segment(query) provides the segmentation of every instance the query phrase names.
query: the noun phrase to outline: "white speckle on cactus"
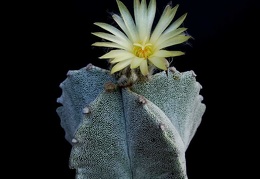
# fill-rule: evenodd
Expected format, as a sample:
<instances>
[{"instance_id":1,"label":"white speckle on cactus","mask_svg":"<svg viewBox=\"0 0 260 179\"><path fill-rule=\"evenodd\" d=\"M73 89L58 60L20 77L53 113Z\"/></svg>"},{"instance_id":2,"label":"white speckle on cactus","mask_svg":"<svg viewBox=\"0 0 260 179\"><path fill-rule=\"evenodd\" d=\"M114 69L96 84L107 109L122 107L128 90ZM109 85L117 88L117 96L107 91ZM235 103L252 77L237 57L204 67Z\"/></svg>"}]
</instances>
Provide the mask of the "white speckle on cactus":
<instances>
[{"instance_id":1,"label":"white speckle on cactus","mask_svg":"<svg viewBox=\"0 0 260 179\"><path fill-rule=\"evenodd\" d=\"M84 107L86 108L83 108L83 114L89 114L90 113L90 109L88 107Z\"/></svg>"},{"instance_id":2,"label":"white speckle on cactus","mask_svg":"<svg viewBox=\"0 0 260 179\"><path fill-rule=\"evenodd\" d=\"M140 103L145 104L146 102L146 100L144 96L139 96L138 100L139 102Z\"/></svg>"},{"instance_id":3,"label":"white speckle on cactus","mask_svg":"<svg viewBox=\"0 0 260 179\"><path fill-rule=\"evenodd\" d=\"M162 131L165 131L166 127L164 124L160 124L159 126Z\"/></svg>"},{"instance_id":4,"label":"white speckle on cactus","mask_svg":"<svg viewBox=\"0 0 260 179\"><path fill-rule=\"evenodd\" d=\"M71 142L74 144L78 142L74 137Z\"/></svg>"},{"instance_id":5,"label":"white speckle on cactus","mask_svg":"<svg viewBox=\"0 0 260 179\"><path fill-rule=\"evenodd\" d=\"M62 97L58 97L60 98L57 98L57 103L62 103L63 102L63 98Z\"/></svg>"}]
</instances>

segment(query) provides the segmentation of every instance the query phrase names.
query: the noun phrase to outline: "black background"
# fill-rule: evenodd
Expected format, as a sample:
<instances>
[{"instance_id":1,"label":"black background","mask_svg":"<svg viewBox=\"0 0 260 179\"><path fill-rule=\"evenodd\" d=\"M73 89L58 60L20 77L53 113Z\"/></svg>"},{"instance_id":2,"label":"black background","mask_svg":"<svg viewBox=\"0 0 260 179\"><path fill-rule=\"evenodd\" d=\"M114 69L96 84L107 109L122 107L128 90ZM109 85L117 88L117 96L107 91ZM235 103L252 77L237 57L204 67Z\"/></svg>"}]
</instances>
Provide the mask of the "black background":
<instances>
[{"instance_id":1,"label":"black background","mask_svg":"<svg viewBox=\"0 0 260 179\"><path fill-rule=\"evenodd\" d=\"M253 170L249 159L254 161L254 157L249 157L256 145L252 139L256 117L251 112L258 106L255 93L258 89L259 77L256 63L259 58L258 54L259 48L259 3L255 0L199 0L195 1L189 0L175 0L171 3L180 5L176 15L177 18L187 11L188 15L183 25L188 28L188 32L194 39L189 41L190 45L179 45L177 49L185 51L186 55L175 58L172 64L180 71L194 70L197 75L197 80L203 87L201 94L207 107L201 123L186 153L187 171L189 179L236 178L252 178ZM15 106L24 109L18 114L21 124L26 125L26 129L22 128L19 139L23 142L16 149L19 153L15 161L11 166L17 165L24 169L18 175L25 174L26 178L53 178L71 179L75 177L75 171L68 168L68 163L71 147L64 137L64 132L60 125L60 120L56 112L58 105L55 100L61 95L60 83L66 78L67 71L80 69L90 63L103 68L107 68L107 61L98 59L106 50L102 48L92 47L91 43L101 40L90 33L101 30L92 24L99 21L114 24L110 13L119 13L115 0L96 0L92 1L82 0L67 1L40 2L36 4L29 4L34 7L26 7L29 19L27 34L22 38L30 40L30 45L24 48L22 42L18 48L23 48L25 60L16 64L22 72L18 78L27 82L17 88L22 101ZM169 0L157 0L157 19ZM132 10L132 0L122 0L128 7Z\"/></svg>"}]
</instances>

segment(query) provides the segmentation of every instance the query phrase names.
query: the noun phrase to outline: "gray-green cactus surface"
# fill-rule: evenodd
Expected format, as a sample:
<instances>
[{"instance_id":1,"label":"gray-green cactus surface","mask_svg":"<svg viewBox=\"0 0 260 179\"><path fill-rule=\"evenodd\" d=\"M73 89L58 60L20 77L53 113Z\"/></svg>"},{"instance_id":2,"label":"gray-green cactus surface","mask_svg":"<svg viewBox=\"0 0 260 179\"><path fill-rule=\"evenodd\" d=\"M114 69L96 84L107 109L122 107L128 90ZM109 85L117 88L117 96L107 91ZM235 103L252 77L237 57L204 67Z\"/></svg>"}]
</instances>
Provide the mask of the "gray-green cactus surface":
<instances>
[{"instance_id":1,"label":"gray-green cactus surface","mask_svg":"<svg viewBox=\"0 0 260 179\"><path fill-rule=\"evenodd\" d=\"M108 71L92 65L88 66L79 70L69 71L67 78L61 83L62 95L57 101L63 105L57 108L57 112L61 120L61 125L65 132L65 137L72 145L71 155L69 160L71 169L76 169L76 179L184 179L188 178L186 172L185 152L199 125L206 108L202 101L202 97L199 93L202 86L196 81L194 72L190 71L181 73L171 67L167 74L163 72L155 74L147 81L138 81L131 86L123 87L118 86L114 77L110 75ZM105 87L108 84L112 84L112 89Z\"/></svg>"}]
</instances>

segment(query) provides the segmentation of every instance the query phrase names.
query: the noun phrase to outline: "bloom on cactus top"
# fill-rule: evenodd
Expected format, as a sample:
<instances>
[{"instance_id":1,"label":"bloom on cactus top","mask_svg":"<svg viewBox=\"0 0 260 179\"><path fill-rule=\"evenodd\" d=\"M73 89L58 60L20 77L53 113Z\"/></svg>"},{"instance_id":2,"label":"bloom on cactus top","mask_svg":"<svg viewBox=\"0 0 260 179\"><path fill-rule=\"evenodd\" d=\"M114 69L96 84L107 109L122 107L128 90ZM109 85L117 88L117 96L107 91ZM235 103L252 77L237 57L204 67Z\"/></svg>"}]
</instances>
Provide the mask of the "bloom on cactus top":
<instances>
[{"instance_id":1,"label":"bloom on cactus top","mask_svg":"<svg viewBox=\"0 0 260 179\"><path fill-rule=\"evenodd\" d=\"M183 55L184 53L180 51L173 51L165 50L166 47L182 43L188 40L191 37L183 33L188 29L180 27L186 17L187 14L184 14L175 21L171 23L177 11L178 5L172 8L170 4L166 6L157 24L153 30L152 28L156 10L156 0L151 0L147 6L146 0L134 0L134 20L132 17L126 6L121 1L117 0L117 3L121 16L115 14L112 16L115 21L121 30L117 29L117 28L106 23L97 22L93 23L110 33L99 32L91 33L94 35L106 40L106 41L93 43L92 46L108 47L113 49L99 58L104 59L110 59L110 63L114 66L111 70L112 74L121 70L127 67L131 69L135 69L139 67L141 72L144 76L148 75L150 67L154 66L162 70L166 70L169 64L165 58Z\"/></svg>"}]
</instances>

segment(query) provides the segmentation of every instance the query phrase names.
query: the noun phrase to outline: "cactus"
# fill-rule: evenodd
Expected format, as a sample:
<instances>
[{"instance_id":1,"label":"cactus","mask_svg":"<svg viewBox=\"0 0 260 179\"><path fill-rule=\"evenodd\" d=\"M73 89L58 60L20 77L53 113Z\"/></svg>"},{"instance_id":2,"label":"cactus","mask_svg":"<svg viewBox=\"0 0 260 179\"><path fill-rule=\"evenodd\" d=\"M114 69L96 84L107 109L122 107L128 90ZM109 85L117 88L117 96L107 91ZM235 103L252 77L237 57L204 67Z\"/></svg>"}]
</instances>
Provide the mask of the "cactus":
<instances>
[{"instance_id":1,"label":"cactus","mask_svg":"<svg viewBox=\"0 0 260 179\"><path fill-rule=\"evenodd\" d=\"M167 71L160 72L150 76L149 80L145 80L137 79L134 84L128 85L123 85L107 70L89 64L88 66L75 71L69 71L66 79L61 83L62 95L57 101L63 105L57 108L57 112L61 120L61 125L65 132L65 137L72 146L69 164L71 169L76 169L76 179L150 179L188 179L186 171L185 151L199 126L206 107L200 94L201 85L197 82L193 71L182 72L178 72L174 67L170 67Z\"/></svg>"},{"instance_id":2,"label":"cactus","mask_svg":"<svg viewBox=\"0 0 260 179\"><path fill-rule=\"evenodd\" d=\"M103 39L102 42L95 42L93 46L113 48L113 49L99 58L104 59L109 59L110 71L94 66L90 64L84 68L68 72L67 78L61 83L62 95L57 101L63 105L56 109L61 121L61 125L65 131L65 138L71 143L72 147L69 163L70 168L76 169L76 179L182 179L187 179L185 153L200 123L206 107L202 102L202 97L199 93L202 86L196 80L194 71L180 72L170 65L166 58L179 56L185 53L180 51L169 51L164 48L185 42L191 37L185 32L187 28L179 27L185 19L187 14L183 15L170 25L176 13L178 5L173 8L170 4L166 6L158 23L152 31L152 27L156 9L156 0L151 0L148 6L145 0L134 0L134 21L127 8L121 1L116 0L121 16L113 15L112 17L121 29L120 30L108 24L99 22L94 24L109 32L96 32L92 34ZM158 69L163 71L158 73Z\"/></svg>"}]
</instances>

